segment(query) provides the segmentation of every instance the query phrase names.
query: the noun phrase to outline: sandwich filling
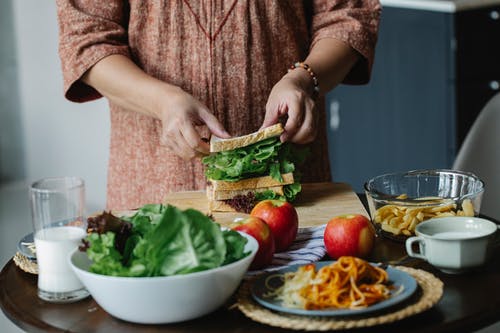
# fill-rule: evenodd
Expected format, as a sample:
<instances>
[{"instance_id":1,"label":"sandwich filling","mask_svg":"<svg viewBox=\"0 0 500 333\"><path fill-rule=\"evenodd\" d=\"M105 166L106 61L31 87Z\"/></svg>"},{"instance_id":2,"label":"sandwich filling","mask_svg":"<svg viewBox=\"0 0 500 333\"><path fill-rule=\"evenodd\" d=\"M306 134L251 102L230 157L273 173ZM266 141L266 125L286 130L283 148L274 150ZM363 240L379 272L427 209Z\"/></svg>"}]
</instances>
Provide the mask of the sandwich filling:
<instances>
[{"instance_id":1,"label":"sandwich filling","mask_svg":"<svg viewBox=\"0 0 500 333\"><path fill-rule=\"evenodd\" d=\"M234 210L248 212L256 202L267 199L273 199L293 201L301 189L300 176L296 167L304 161L307 153L306 149L297 147L287 142L283 143L276 137L271 137L246 146L217 152L203 158L202 162L206 167L205 173L209 183L207 191L209 199L222 201L233 208ZM229 195L233 192L234 196ZM232 191L226 193L223 191Z\"/></svg>"}]
</instances>

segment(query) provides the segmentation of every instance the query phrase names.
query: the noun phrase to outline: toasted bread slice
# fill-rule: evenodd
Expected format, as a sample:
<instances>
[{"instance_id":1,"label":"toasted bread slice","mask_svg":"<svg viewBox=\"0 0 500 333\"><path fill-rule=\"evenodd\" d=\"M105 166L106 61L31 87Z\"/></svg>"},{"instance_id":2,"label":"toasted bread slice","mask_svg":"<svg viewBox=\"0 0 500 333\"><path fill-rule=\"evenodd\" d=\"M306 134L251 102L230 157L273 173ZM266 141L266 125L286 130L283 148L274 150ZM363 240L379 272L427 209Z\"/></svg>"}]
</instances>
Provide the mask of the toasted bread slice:
<instances>
[{"instance_id":1,"label":"toasted bread slice","mask_svg":"<svg viewBox=\"0 0 500 333\"><path fill-rule=\"evenodd\" d=\"M251 189L264 188L278 186L286 185L294 183L294 178L293 173L289 173L285 174L282 174L283 182L280 182L270 176L257 177L245 179L238 181L233 182L216 180L209 180L210 183L214 191L227 191L232 190Z\"/></svg>"},{"instance_id":2,"label":"toasted bread slice","mask_svg":"<svg viewBox=\"0 0 500 333\"><path fill-rule=\"evenodd\" d=\"M249 189L227 190L223 190L215 191L210 184L207 188L207 198L210 200L226 200L231 199L238 195L246 195L250 192L262 192L270 190L279 195L284 195L283 189L282 185L278 186L258 188Z\"/></svg>"},{"instance_id":3,"label":"toasted bread slice","mask_svg":"<svg viewBox=\"0 0 500 333\"><path fill-rule=\"evenodd\" d=\"M210 152L218 152L232 150L238 148L244 147L249 145L269 138L278 136L282 134L284 130L282 125L283 124L279 123L260 130L259 131L242 136L226 139L220 138L216 136L212 135L210 142Z\"/></svg>"}]
</instances>

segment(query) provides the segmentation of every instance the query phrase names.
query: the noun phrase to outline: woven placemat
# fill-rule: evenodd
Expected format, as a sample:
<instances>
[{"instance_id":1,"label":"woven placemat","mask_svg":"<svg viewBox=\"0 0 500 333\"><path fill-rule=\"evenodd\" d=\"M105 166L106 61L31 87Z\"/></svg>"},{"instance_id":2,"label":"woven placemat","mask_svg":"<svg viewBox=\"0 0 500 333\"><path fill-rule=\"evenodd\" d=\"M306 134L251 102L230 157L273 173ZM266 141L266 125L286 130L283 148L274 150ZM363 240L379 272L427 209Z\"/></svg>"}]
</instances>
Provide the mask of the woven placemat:
<instances>
[{"instance_id":1,"label":"woven placemat","mask_svg":"<svg viewBox=\"0 0 500 333\"><path fill-rule=\"evenodd\" d=\"M250 290L252 280L248 280L243 283L238 292L238 301L236 305L246 316L258 322L269 325L283 328L296 330L317 331L336 330L367 327L394 322L422 312L432 307L441 299L443 292L443 282L432 274L422 270L401 266L397 266L396 268L409 274L415 278L419 287L416 294L406 302L399 306L396 305L385 312L378 312L370 315L347 317L316 317L295 315L277 312L263 307L253 300Z\"/></svg>"},{"instance_id":2,"label":"woven placemat","mask_svg":"<svg viewBox=\"0 0 500 333\"><path fill-rule=\"evenodd\" d=\"M16 252L15 256L13 258L14 263L22 270L28 273L34 274L38 274L38 267L36 262L32 260L31 260L19 252Z\"/></svg>"}]
</instances>

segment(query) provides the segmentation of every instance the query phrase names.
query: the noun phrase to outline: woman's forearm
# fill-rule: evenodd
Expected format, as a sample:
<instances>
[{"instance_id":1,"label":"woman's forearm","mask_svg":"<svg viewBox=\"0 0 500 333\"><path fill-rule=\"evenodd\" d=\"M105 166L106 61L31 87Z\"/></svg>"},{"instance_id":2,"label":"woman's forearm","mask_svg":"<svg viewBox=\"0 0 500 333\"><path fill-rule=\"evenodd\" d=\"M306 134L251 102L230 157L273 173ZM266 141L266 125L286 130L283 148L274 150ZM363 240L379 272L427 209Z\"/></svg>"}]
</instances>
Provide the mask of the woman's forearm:
<instances>
[{"instance_id":1,"label":"woman's forearm","mask_svg":"<svg viewBox=\"0 0 500 333\"><path fill-rule=\"evenodd\" d=\"M174 93L181 88L171 85L152 77L147 74L128 58L121 55L111 55L101 60L88 70L82 78L82 81L94 88L113 103L125 109L158 118L161 118L157 111L162 109L158 107L158 97L170 92Z\"/></svg>"},{"instance_id":2,"label":"woman's forearm","mask_svg":"<svg viewBox=\"0 0 500 333\"><path fill-rule=\"evenodd\" d=\"M197 126L206 126L211 133L223 138L230 137L223 126L207 107L191 95L178 87L156 79L143 71L128 58L121 55L111 55L96 63L82 78L83 82L93 87L112 102L127 110L154 117L161 120L160 143L167 147L180 157L190 159L196 156L209 154L209 144L203 140Z\"/></svg>"},{"instance_id":3,"label":"woman's forearm","mask_svg":"<svg viewBox=\"0 0 500 333\"><path fill-rule=\"evenodd\" d=\"M352 68L361 57L359 53L347 44L339 40L331 38L325 38L318 41L311 50L305 61L307 63L313 68L317 76L321 93L326 93L339 84L347 75Z\"/></svg>"},{"instance_id":4,"label":"woman's forearm","mask_svg":"<svg viewBox=\"0 0 500 333\"><path fill-rule=\"evenodd\" d=\"M341 82L360 58L360 54L347 44L339 40L331 38L325 38L318 41L311 50L304 62L308 64L314 72L318 81L321 95L327 93ZM294 70L288 73L288 75L301 76L303 81L307 79L307 84L311 86L312 80L303 68L299 71Z\"/></svg>"}]
</instances>

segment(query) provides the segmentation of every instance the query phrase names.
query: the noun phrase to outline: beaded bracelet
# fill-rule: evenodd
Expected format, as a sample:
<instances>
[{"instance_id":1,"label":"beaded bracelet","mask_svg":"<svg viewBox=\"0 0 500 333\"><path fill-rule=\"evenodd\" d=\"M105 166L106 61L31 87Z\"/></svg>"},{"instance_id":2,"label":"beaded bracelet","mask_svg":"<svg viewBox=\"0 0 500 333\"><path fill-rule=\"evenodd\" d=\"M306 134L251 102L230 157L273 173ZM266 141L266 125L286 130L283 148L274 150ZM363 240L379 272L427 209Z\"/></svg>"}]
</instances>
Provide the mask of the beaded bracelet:
<instances>
[{"instance_id":1,"label":"beaded bracelet","mask_svg":"<svg viewBox=\"0 0 500 333\"><path fill-rule=\"evenodd\" d=\"M318 80L316 75L313 71L309 65L303 62L296 62L288 69L288 73L289 72L297 68L302 68L306 70L309 74L311 77L313 81L313 89L315 93L319 93L320 90Z\"/></svg>"}]
</instances>

